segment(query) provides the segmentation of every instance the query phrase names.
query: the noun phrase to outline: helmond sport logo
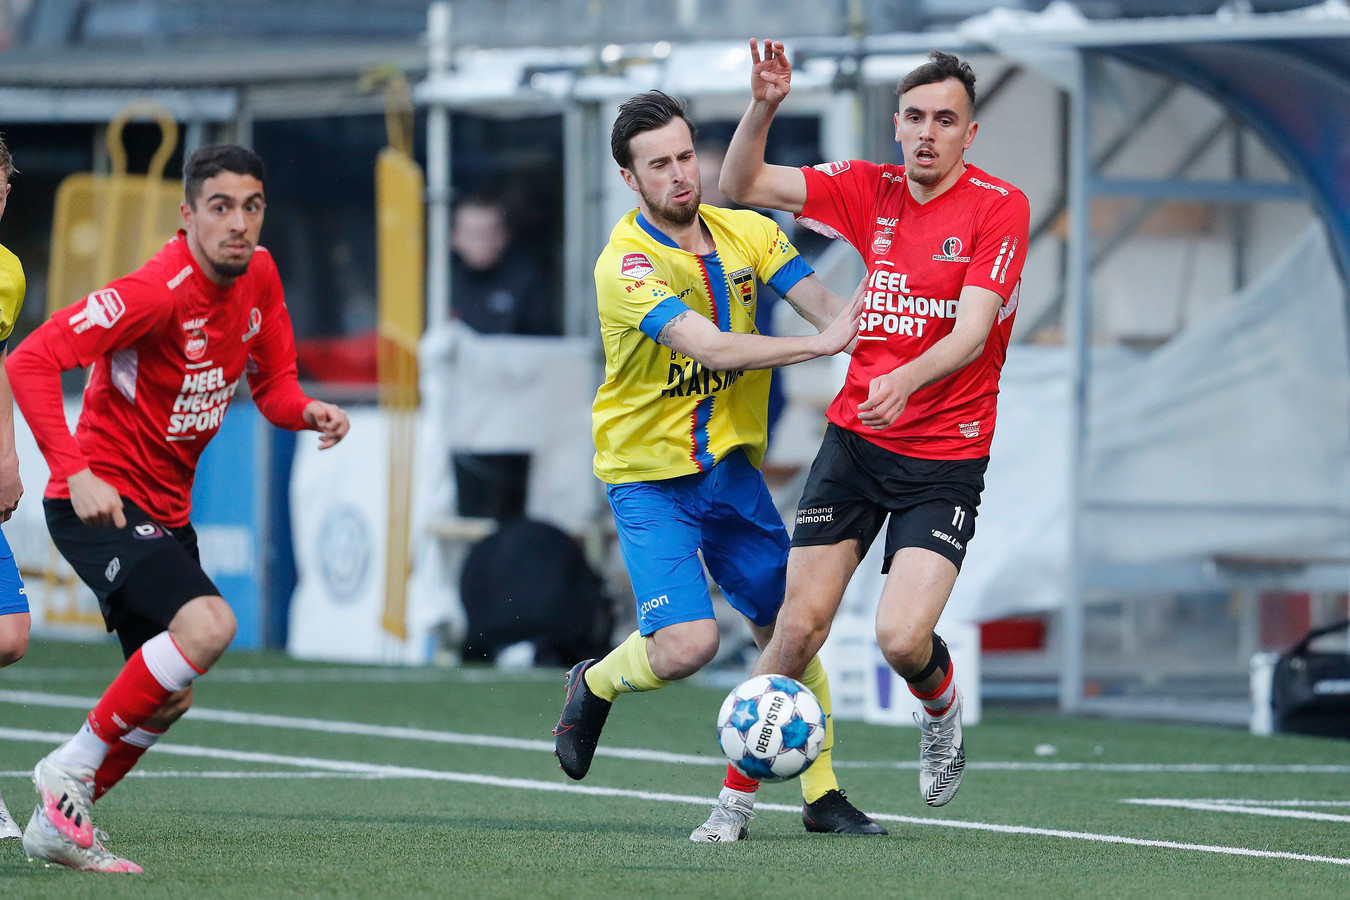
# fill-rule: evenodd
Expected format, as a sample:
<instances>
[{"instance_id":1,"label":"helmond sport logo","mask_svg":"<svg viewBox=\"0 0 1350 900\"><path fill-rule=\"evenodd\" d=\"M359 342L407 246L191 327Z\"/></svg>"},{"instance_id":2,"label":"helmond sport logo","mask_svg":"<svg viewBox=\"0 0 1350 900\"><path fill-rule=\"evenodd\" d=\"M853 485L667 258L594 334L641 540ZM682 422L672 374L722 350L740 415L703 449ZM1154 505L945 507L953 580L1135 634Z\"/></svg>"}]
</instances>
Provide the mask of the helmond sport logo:
<instances>
[{"instance_id":1,"label":"helmond sport logo","mask_svg":"<svg viewBox=\"0 0 1350 900\"><path fill-rule=\"evenodd\" d=\"M957 237L953 236L946 239L943 244L941 253L933 255L933 259L938 261L959 262L970 262L970 256L961 256L961 251L963 247L962 241Z\"/></svg>"}]
</instances>

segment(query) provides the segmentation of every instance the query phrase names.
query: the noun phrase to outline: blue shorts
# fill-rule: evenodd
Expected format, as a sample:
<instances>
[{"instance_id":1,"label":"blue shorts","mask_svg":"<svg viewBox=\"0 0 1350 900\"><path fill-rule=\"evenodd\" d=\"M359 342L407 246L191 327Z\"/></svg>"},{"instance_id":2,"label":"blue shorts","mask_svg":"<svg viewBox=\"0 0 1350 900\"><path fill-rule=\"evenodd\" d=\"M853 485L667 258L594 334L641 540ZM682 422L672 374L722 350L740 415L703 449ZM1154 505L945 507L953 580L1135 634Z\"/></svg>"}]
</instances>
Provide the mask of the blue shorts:
<instances>
[{"instance_id":1,"label":"blue shorts","mask_svg":"<svg viewBox=\"0 0 1350 900\"><path fill-rule=\"evenodd\" d=\"M0 533L0 615L30 612L24 587L12 551L2 533Z\"/></svg>"},{"instance_id":2,"label":"blue shorts","mask_svg":"<svg viewBox=\"0 0 1350 900\"><path fill-rule=\"evenodd\" d=\"M749 463L742 451L736 450L707 472L667 480L611 485L606 489L616 523L618 539L636 599L639 631L644 637L667 625L715 617L703 564L732 606L759 627L773 624L784 597L789 537L760 472Z\"/></svg>"}]
</instances>

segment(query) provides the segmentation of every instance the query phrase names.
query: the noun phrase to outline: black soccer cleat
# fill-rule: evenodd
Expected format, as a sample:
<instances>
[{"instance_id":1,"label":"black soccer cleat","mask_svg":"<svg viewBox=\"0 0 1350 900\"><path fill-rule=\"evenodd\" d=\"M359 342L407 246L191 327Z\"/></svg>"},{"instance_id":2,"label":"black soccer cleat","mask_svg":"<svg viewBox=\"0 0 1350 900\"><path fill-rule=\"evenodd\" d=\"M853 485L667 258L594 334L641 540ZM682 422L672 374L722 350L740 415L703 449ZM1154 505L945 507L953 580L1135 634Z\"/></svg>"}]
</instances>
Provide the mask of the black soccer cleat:
<instances>
[{"instance_id":1,"label":"black soccer cleat","mask_svg":"<svg viewBox=\"0 0 1350 900\"><path fill-rule=\"evenodd\" d=\"M802 815L804 827L808 832L859 835L888 835L887 829L853 806L841 790L831 790L812 803L804 803Z\"/></svg>"},{"instance_id":2,"label":"black soccer cleat","mask_svg":"<svg viewBox=\"0 0 1350 900\"><path fill-rule=\"evenodd\" d=\"M598 697L586 684L584 672L597 661L590 658L575 665L566 675L566 697L561 717L553 732L555 739L555 754L564 772L575 781L583 779L590 768L599 738L612 704Z\"/></svg>"}]
</instances>

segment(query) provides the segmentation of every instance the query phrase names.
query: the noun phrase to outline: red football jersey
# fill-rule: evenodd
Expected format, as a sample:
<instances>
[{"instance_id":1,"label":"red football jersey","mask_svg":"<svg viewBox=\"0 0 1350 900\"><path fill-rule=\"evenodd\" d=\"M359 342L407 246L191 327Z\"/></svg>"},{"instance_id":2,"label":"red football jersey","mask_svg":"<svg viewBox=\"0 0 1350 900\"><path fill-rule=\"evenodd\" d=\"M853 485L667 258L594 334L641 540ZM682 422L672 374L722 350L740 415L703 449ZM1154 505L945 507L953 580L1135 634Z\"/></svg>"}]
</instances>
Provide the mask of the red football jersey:
<instances>
[{"instance_id":1,"label":"red football jersey","mask_svg":"<svg viewBox=\"0 0 1350 900\"><path fill-rule=\"evenodd\" d=\"M66 477L86 467L170 527L188 522L191 489L199 456L219 428L241 376L247 372L254 401L269 422L295 431L305 427L302 413L309 400L298 387L293 333L275 263L265 248L257 247L247 271L226 290L205 277L192 257L182 231L144 266L61 311L33 332L14 352L7 367L16 398L53 473L45 496L70 497ZM93 365L74 437L69 432L62 412L57 371Z\"/></svg>"},{"instance_id":2,"label":"red football jersey","mask_svg":"<svg viewBox=\"0 0 1350 900\"><path fill-rule=\"evenodd\" d=\"M1029 206L1022 191L971 166L951 189L924 204L914 201L906 185L904 167L851 160L804 168L808 195L800 218L806 226L849 242L864 256L868 275L866 310L845 383L826 414L832 422L896 453L928 459L969 459L987 456L995 424L998 383L1014 318L1029 229ZM951 375L913 393L898 420L885 431L874 431L858 422L857 406L867 398L871 380L911 361L953 330L960 291L968 284L996 292L1004 301L980 357Z\"/></svg>"}]
</instances>

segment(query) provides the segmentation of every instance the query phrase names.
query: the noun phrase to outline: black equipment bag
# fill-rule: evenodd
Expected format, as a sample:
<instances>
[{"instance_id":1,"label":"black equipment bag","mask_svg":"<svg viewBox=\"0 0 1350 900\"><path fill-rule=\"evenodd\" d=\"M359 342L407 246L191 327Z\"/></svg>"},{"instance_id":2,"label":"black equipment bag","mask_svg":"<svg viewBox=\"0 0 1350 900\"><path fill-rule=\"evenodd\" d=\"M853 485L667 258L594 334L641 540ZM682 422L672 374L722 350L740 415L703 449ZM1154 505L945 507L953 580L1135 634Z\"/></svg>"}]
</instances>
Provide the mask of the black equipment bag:
<instances>
[{"instance_id":1,"label":"black equipment bag","mask_svg":"<svg viewBox=\"0 0 1350 900\"><path fill-rule=\"evenodd\" d=\"M460 579L461 597L467 620L462 656L467 661L494 661L503 648L525 640L535 644L535 666L569 667L582 660L607 653L614 621L613 605L605 591L602 578L589 563L580 544L571 536L553 525L524 518L503 520L497 531L472 546L465 560Z\"/></svg>"},{"instance_id":2,"label":"black equipment bag","mask_svg":"<svg viewBox=\"0 0 1350 900\"><path fill-rule=\"evenodd\" d=\"M1312 651L1309 646L1320 637L1350 630L1350 618L1333 624L1312 630L1292 648L1280 656L1274 670L1272 686L1272 702L1276 731L1320 736L1350 738L1350 651Z\"/></svg>"}]
</instances>

